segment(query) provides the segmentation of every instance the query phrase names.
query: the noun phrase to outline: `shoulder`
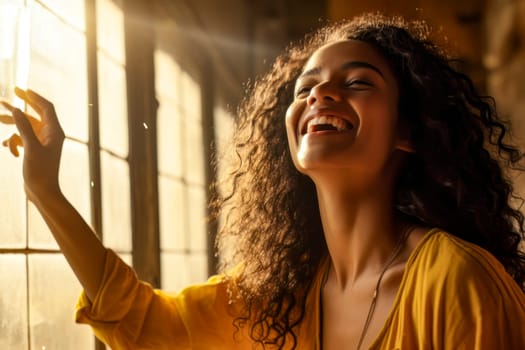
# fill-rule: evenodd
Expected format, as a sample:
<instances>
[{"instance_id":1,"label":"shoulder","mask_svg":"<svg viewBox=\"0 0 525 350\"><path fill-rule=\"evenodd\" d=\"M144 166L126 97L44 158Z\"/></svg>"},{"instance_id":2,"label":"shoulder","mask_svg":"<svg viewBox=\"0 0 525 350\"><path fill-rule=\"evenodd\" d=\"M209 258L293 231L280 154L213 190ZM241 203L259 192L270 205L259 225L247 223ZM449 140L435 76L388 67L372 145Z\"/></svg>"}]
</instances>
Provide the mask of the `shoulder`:
<instances>
[{"instance_id":1,"label":"shoulder","mask_svg":"<svg viewBox=\"0 0 525 350\"><path fill-rule=\"evenodd\" d=\"M525 349L525 337L522 332L525 322L525 294L505 270L498 260L487 251L478 246L460 239L453 235L438 229L432 229L422 237L408 259L392 315L382 337L381 349L399 348L404 349L458 349L462 350Z\"/></svg>"},{"instance_id":2,"label":"shoulder","mask_svg":"<svg viewBox=\"0 0 525 350\"><path fill-rule=\"evenodd\" d=\"M433 229L425 235L416 249L414 254L412 263L440 269L447 272L466 273L479 272L498 279L506 273L504 268L498 260L488 251L477 245L463 240L447 232L437 229Z\"/></svg>"},{"instance_id":3,"label":"shoulder","mask_svg":"<svg viewBox=\"0 0 525 350\"><path fill-rule=\"evenodd\" d=\"M525 338L522 331L525 320L525 294L495 257L483 248L463 240L449 233L434 228L425 235L410 257L405 270L400 301L400 312L413 318L418 340L425 348L431 344L435 348L474 349L504 349L525 348Z\"/></svg>"},{"instance_id":4,"label":"shoulder","mask_svg":"<svg viewBox=\"0 0 525 350\"><path fill-rule=\"evenodd\" d=\"M481 301L487 298L498 303L509 301L519 303L521 308L525 308L525 295L521 289L506 271L502 264L488 251L472 243L463 240L447 232L437 229L433 229L425 235L409 260L408 267L414 275L416 285L424 290L440 294L446 293L457 298L479 299Z\"/></svg>"}]
</instances>

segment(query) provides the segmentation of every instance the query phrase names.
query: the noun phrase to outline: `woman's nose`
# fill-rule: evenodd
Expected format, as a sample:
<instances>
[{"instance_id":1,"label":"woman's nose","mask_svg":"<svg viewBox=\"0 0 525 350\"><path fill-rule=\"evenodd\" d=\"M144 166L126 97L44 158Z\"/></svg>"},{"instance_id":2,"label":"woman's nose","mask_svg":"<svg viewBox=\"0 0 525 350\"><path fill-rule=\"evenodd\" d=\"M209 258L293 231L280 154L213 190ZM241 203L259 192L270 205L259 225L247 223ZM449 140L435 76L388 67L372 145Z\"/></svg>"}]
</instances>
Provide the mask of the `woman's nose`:
<instances>
[{"instance_id":1,"label":"woman's nose","mask_svg":"<svg viewBox=\"0 0 525 350\"><path fill-rule=\"evenodd\" d=\"M311 106L317 102L330 101L339 101L341 97L340 92L333 82L327 81L318 84L311 88L310 93L307 99L307 104Z\"/></svg>"}]
</instances>

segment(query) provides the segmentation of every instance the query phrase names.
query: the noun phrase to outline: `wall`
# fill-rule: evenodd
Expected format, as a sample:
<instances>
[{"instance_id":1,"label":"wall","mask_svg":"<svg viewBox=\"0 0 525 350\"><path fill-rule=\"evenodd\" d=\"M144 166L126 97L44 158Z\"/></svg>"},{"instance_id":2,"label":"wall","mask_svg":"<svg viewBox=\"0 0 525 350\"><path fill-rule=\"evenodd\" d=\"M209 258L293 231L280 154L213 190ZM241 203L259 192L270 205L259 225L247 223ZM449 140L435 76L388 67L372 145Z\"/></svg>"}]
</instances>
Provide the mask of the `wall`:
<instances>
[{"instance_id":1,"label":"wall","mask_svg":"<svg viewBox=\"0 0 525 350\"><path fill-rule=\"evenodd\" d=\"M487 92L496 98L498 109L501 114L511 120L514 130L514 136L521 146L525 149L525 0L488 0L485 9L484 31L486 39L486 49L482 60L487 71ZM525 197L525 177L522 173L516 180L516 188Z\"/></svg>"}]
</instances>

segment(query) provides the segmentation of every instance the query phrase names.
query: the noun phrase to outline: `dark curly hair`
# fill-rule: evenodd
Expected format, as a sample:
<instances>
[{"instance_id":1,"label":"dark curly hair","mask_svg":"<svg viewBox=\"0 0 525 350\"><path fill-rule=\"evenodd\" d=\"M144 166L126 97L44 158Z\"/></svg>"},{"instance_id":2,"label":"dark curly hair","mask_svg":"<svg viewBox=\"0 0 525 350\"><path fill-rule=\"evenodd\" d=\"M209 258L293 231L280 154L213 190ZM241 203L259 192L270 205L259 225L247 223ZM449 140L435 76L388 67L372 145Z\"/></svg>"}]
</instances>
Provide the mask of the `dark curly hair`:
<instances>
[{"instance_id":1,"label":"dark curly hair","mask_svg":"<svg viewBox=\"0 0 525 350\"><path fill-rule=\"evenodd\" d=\"M513 204L519 197L514 194L507 169L521 169L522 153L508 141L508 126L496 112L493 98L478 94L470 78L453 67L457 64L429 39L430 31L424 23L376 14L367 14L349 21L328 25L308 36L300 43L289 48L276 61L271 70L251 87L239 110L233 142L235 148L236 164L230 178L230 190L214 203L218 213L223 210L225 221L218 235L217 248L221 251L230 245L233 252L222 268L241 263L242 268L235 278L235 286L245 306L245 312L234 321L237 328L247 326L251 338L265 347L295 348L296 340L294 330L304 317L306 295L322 260L328 253L323 233L314 183L295 169L290 156L284 123L285 111L293 99L294 83L311 54L321 46L334 41L352 39L363 41L376 47L391 64L399 85L399 116L409 126L415 153L408 156L400 172L394 211L426 226L438 227L486 249L498 259L523 290L525 279L525 256L519 249L519 244L524 235L524 216Z\"/></svg>"}]
</instances>

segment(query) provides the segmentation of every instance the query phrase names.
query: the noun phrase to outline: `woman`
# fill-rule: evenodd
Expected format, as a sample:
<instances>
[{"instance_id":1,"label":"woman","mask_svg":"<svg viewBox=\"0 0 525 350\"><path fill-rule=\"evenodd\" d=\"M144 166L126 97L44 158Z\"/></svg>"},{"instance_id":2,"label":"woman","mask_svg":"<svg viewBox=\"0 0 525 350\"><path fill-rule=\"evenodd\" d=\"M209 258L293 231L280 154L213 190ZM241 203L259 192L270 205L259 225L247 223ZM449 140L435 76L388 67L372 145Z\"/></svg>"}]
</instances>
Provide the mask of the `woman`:
<instances>
[{"instance_id":1,"label":"woman","mask_svg":"<svg viewBox=\"0 0 525 350\"><path fill-rule=\"evenodd\" d=\"M525 256L517 249L524 232L523 215L509 204L514 195L502 167L517 167L523 155L506 141L507 129L496 113L491 98L478 96L469 78L455 70L438 48L426 39L426 27L374 14L323 28L280 56L270 72L258 82L240 109L234 142L239 161L231 176L232 191L214 204L218 210L229 207L227 219L218 239L219 248L235 239L235 252L224 268L227 272L172 296L137 280L134 272L101 244L60 192L57 174L63 135L51 104L31 90L16 92L43 117L40 123L8 105L26 149L24 156L24 176L27 195L37 205L85 290L77 308L77 321L91 324L97 335L114 349L251 349L255 345L269 349L516 349L525 348L523 325L525 321ZM5 143L16 153L17 136Z\"/></svg>"}]
</instances>

